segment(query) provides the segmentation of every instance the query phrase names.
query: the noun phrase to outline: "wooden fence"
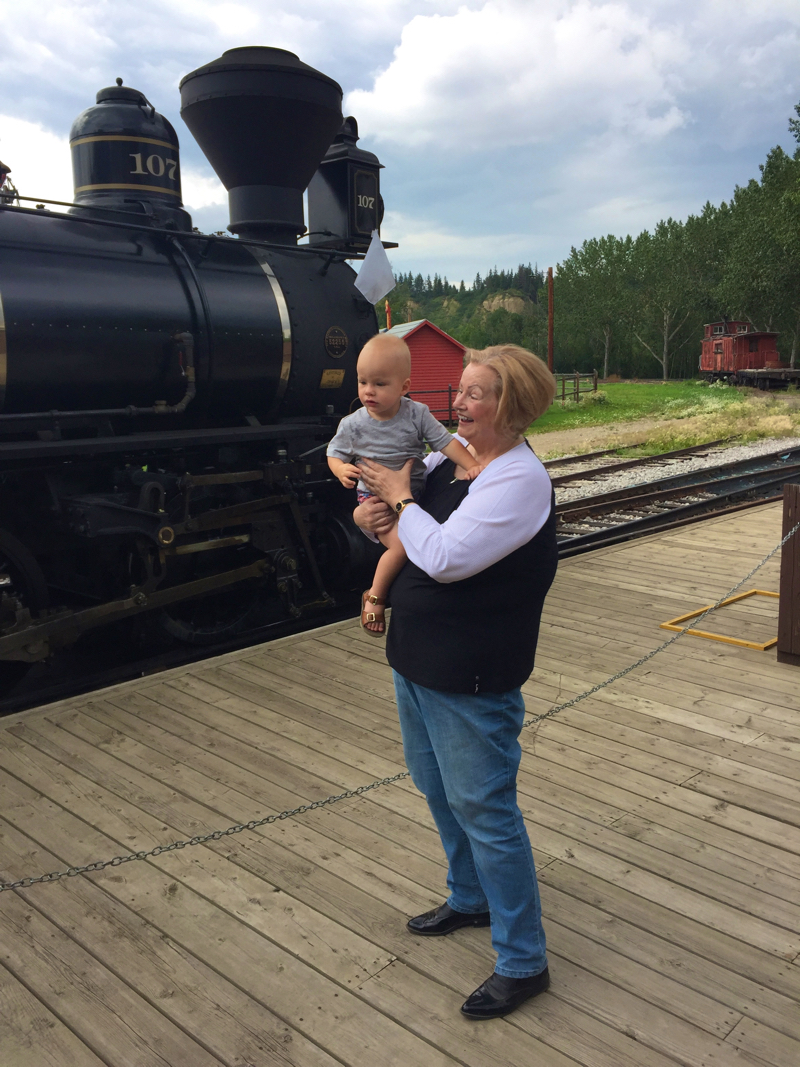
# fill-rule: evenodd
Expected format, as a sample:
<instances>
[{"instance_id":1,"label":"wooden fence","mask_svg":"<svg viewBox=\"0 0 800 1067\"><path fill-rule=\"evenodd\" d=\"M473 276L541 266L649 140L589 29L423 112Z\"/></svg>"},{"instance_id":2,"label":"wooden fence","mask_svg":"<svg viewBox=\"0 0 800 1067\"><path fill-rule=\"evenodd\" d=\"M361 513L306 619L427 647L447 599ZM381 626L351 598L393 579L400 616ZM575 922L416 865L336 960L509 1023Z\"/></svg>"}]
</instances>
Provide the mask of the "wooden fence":
<instances>
[{"instance_id":1,"label":"wooden fence","mask_svg":"<svg viewBox=\"0 0 800 1067\"><path fill-rule=\"evenodd\" d=\"M595 370L592 374L580 374L576 372L572 374L556 374L557 391L555 400L560 400L562 408L568 398L578 402L582 393L597 392L598 386L598 374Z\"/></svg>"}]
</instances>

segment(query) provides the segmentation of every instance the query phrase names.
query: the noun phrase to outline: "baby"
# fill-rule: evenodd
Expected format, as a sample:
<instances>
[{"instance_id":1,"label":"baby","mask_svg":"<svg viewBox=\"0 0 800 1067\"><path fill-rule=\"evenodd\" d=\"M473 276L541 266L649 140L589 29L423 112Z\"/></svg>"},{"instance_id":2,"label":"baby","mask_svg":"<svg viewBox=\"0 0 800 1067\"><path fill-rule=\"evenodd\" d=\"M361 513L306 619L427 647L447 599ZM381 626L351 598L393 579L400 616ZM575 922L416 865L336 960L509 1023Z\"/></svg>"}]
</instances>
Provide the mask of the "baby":
<instances>
[{"instance_id":1,"label":"baby","mask_svg":"<svg viewBox=\"0 0 800 1067\"><path fill-rule=\"evenodd\" d=\"M426 442L433 451L440 451L474 478L482 469L468 451L435 419L426 405L413 401L405 395L410 387L411 353L402 338L387 334L377 334L363 347L357 363L358 393L363 407L343 419L327 448L328 463L331 470L347 489L357 485L359 504L371 495L360 478L361 473L357 464L360 458L370 459L394 470L400 470L410 458L415 459L410 473L412 494L417 499L424 488L425 466L422 460ZM389 589L407 558L395 526L379 539L386 548L377 565L372 586L362 594L361 627L377 638L385 632L384 609ZM366 610L369 602L376 610Z\"/></svg>"}]
</instances>

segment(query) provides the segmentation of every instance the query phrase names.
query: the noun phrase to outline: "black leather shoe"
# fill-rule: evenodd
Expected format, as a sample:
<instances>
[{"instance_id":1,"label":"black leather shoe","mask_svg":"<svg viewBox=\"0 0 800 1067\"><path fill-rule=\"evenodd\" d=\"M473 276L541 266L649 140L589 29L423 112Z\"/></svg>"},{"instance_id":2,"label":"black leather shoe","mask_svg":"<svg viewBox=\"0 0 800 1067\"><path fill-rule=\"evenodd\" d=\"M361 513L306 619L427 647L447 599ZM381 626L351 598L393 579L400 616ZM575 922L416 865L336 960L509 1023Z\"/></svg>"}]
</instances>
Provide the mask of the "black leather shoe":
<instances>
[{"instance_id":1,"label":"black leather shoe","mask_svg":"<svg viewBox=\"0 0 800 1067\"><path fill-rule=\"evenodd\" d=\"M490 912L470 913L461 913L454 910L446 903L439 907L409 920L407 926L410 931L416 934L426 936L443 936L463 927L485 927L490 925Z\"/></svg>"},{"instance_id":2,"label":"black leather shoe","mask_svg":"<svg viewBox=\"0 0 800 1067\"><path fill-rule=\"evenodd\" d=\"M548 968L545 968L540 974L525 978L507 977L494 973L476 990L468 998L461 1007L461 1012L470 1018L485 1019L500 1017L512 1012L526 1000L547 990L550 984Z\"/></svg>"}]
</instances>

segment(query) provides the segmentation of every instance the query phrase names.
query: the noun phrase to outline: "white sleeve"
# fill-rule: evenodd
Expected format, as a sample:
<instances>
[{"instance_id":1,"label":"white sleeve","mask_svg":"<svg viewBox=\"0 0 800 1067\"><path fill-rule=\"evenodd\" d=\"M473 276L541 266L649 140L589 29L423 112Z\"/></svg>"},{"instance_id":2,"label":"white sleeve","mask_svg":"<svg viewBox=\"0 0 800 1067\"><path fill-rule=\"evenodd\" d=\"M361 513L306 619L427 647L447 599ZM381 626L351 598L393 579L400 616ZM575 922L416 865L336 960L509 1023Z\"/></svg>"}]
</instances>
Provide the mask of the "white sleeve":
<instances>
[{"instance_id":1,"label":"white sleeve","mask_svg":"<svg viewBox=\"0 0 800 1067\"><path fill-rule=\"evenodd\" d=\"M435 580L444 583L458 581L476 574L497 562L529 541L542 528L551 511L552 487L546 471L535 457L523 455L509 459L507 454L493 462L471 483L468 493L460 505L444 523L440 524L419 507L407 507L401 515L398 526L400 537L409 559Z\"/></svg>"}]
</instances>

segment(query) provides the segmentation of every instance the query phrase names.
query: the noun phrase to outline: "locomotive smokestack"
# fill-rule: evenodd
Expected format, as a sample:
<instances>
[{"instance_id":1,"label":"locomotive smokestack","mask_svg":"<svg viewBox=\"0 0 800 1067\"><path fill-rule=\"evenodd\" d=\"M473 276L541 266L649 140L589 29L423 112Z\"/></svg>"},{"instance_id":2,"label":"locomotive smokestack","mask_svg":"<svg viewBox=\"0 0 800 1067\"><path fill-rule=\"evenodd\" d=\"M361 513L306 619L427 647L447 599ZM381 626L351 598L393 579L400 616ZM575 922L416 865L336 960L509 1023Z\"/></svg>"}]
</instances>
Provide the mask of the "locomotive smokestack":
<instances>
[{"instance_id":1,"label":"locomotive smokestack","mask_svg":"<svg viewBox=\"0 0 800 1067\"><path fill-rule=\"evenodd\" d=\"M230 230L245 237L291 243L304 232L303 193L342 123L342 89L335 81L301 62L295 54L281 49L255 46L230 49L218 59L185 76L180 83L183 118L229 194Z\"/></svg>"}]
</instances>

